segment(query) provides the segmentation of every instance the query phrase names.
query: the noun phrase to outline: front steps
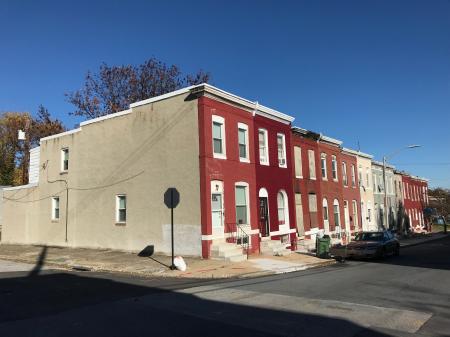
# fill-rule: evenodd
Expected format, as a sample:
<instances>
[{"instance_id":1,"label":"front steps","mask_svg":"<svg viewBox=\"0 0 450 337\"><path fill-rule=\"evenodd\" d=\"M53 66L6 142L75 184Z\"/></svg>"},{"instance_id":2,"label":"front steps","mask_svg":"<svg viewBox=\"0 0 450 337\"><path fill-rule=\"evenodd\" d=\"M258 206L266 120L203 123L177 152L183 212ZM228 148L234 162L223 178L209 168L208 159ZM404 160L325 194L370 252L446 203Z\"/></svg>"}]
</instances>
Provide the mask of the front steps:
<instances>
[{"instance_id":1,"label":"front steps","mask_svg":"<svg viewBox=\"0 0 450 337\"><path fill-rule=\"evenodd\" d=\"M288 244L281 243L281 241L277 240L271 240L270 237L262 237L261 240L260 244L260 248L261 254L277 256L286 256L290 254L291 254L291 250L286 248Z\"/></svg>"},{"instance_id":2,"label":"front steps","mask_svg":"<svg viewBox=\"0 0 450 337\"><path fill-rule=\"evenodd\" d=\"M220 239L218 240L213 240L211 247L211 258L216 259L225 260L231 262L239 262L247 260L247 256L243 252L242 247L236 244L226 242L225 239Z\"/></svg>"}]
</instances>

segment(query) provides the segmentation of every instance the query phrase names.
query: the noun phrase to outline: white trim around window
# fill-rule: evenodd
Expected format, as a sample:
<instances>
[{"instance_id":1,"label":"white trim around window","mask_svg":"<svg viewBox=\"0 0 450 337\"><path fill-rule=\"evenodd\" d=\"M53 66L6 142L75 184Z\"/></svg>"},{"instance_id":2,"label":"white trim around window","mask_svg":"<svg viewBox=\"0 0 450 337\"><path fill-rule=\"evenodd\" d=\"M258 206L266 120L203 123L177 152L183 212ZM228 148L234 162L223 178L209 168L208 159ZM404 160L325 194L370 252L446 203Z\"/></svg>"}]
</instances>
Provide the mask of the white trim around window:
<instances>
[{"instance_id":1,"label":"white trim around window","mask_svg":"<svg viewBox=\"0 0 450 337\"><path fill-rule=\"evenodd\" d=\"M337 159L335 155L332 155L331 165L332 167L332 175L333 181L338 181L338 174Z\"/></svg>"},{"instance_id":2,"label":"white trim around window","mask_svg":"<svg viewBox=\"0 0 450 337\"><path fill-rule=\"evenodd\" d=\"M123 224L125 224L127 220L127 198L125 194L120 194L116 195L116 212L115 217L116 223Z\"/></svg>"},{"instance_id":3,"label":"white trim around window","mask_svg":"<svg viewBox=\"0 0 450 337\"><path fill-rule=\"evenodd\" d=\"M61 149L61 166L60 171L63 172L68 172L69 166L69 153L70 155L69 148L67 147Z\"/></svg>"},{"instance_id":4,"label":"white trim around window","mask_svg":"<svg viewBox=\"0 0 450 337\"><path fill-rule=\"evenodd\" d=\"M322 180L327 180L327 154L325 153L321 153L321 174Z\"/></svg>"},{"instance_id":5,"label":"white trim around window","mask_svg":"<svg viewBox=\"0 0 450 337\"><path fill-rule=\"evenodd\" d=\"M296 178L303 178L302 169L302 151L301 147L297 146L294 146L294 164L295 174Z\"/></svg>"},{"instance_id":6,"label":"white trim around window","mask_svg":"<svg viewBox=\"0 0 450 337\"><path fill-rule=\"evenodd\" d=\"M261 165L269 165L269 159L268 138L268 131L265 129L260 128L259 130L258 128L258 137L259 157L259 161ZM261 138L262 135L262 140Z\"/></svg>"},{"instance_id":7,"label":"white trim around window","mask_svg":"<svg viewBox=\"0 0 450 337\"><path fill-rule=\"evenodd\" d=\"M211 135L212 139L212 147L213 157L219 159L226 159L226 141L225 124L225 120L222 116L212 115L212 121L211 125L212 129Z\"/></svg>"},{"instance_id":8,"label":"white trim around window","mask_svg":"<svg viewBox=\"0 0 450 337\"><path fill-rule=\"evenodd\" d=\"M278 162L278 166L282 168L287 168L287 164L286 147L285 135L282 133L277 133L277 142Z\"/></svg>"},{"instance_id":9,"label":"white trim around window","mask_svg":"<svg viewBox=\"0 0 450 337\"><path fill-rule=\"evenodd\" d=\"M240 162L250 163L249 150L249 136L248 125L243 123L238 123L238 148L239 158ZM242 150L245 149L245 156L241 156L241 150ZM243 134L244 135L243 139L242 139L241 135Z\"/></svg>"},{"instance_id":10,"label":"white trim around window","mask_svg":"<svg viewBox=\"0 0 450 337\"><path fill-rule=\"evenodd\" d=\"M52 221L58 221L60 218L60 198L56 196L57 197L52 197L52 213L51 211L52 216L51 217Z\"/></svg>"},{"instance_id":11,"label":"white trim around window","mask_svg":"<svg viewBox=\"0 0 450 337\"><path fill-rule=\"evenodd\" d=\"M236 216L238 216L238 211L237 207L243 205L239 204L238 206L239 198L239 197L236 192L237 192L238 188L244 188L245 193L246 205L246 223L241 223L241 225L244 225L251 224L250 215L250 210L249 189L249 184L245 182L236 182L235 185L235 206ZM238 223L238 221L236 218L236 223Z\"/></svg>"}]
</instances>

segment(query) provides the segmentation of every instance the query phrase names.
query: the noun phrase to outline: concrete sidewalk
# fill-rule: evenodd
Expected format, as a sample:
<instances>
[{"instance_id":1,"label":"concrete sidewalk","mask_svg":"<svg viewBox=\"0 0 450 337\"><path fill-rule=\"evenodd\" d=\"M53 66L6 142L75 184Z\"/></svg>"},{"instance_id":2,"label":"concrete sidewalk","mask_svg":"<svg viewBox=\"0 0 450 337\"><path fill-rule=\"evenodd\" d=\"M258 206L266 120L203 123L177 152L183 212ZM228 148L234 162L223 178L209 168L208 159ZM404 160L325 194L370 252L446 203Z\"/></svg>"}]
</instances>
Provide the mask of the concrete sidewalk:
<instances>
[{"instance_id":1,"label":"concrete sidewalk","mask_svg":"<svg viewBox=\"0 0 450 337\"><path fill-rule=\"evenodd\" d=\"M436 233L416 234L412 237L404 238L399 238L400 246L403 247L413 246L424 243L445 238L448 234L449 233L439 232L434 232Z\"/></svg>"},{"instance_id":2,"label":"concrete sidewalk","mask_svg":"<svg viewBox=\"0 0 450 337\"><path fill-rule=\"evenodd\" d=\"M0 260L20 262L34 265L39 264L46 268L69 270L83 270L126 273L149 277L177 277L200 278L237 278L284 273L332 264L335 260L325 260L314 257L296 253L281 257L258 255L260 256L251 256L249 260L237 263L233 263L220 260L206 260L198 258L184 258L187 265L187 270L183 272L177 270L173 271L169 270L171 260L169 256L157 255L150 257L140 257L135 253L105 250L25 245L9 245L1 244L0 249Z\"/></svg>"}]
</instances>

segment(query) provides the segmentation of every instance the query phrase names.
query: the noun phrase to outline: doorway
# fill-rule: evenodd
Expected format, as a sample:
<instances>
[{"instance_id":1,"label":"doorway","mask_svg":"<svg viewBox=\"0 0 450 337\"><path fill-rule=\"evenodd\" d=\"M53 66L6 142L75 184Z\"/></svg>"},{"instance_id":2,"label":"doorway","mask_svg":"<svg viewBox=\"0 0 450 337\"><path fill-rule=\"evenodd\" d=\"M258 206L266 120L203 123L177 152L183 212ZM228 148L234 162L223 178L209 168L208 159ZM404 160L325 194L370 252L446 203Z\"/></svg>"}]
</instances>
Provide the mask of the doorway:
<instances>
[{"instance_id":1,"label":"doorway","mask_svg":"<svg viewBox=\"0 0 450 337\"><path fill-rule=\"evenodd\" d=\"M270 236L269 216L268 203L268 194L266 189L262 188L261 188L259 192L259 224L260 232L262 237L266 237Z\"/></svg>"},{"instance_id":2,"label":"doorway","mask_svg":"<svg viewBox=\"0 0 450 337\"><path fill-rule=\"evenodd\" d=\"M220 181L211 181L211 206L212 228L212 235L216 238L224 237L224 217L223 194L223 183Z\"/></svg>"}]
</instances>

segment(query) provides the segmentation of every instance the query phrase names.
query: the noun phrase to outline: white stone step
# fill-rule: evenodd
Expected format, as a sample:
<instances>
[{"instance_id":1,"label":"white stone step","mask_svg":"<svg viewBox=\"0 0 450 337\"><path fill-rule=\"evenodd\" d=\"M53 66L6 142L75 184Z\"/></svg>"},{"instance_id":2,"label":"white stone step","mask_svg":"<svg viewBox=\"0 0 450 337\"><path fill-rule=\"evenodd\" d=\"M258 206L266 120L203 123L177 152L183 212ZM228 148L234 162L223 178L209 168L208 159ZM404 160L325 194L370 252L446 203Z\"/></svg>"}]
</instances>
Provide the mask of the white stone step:
<instances>
[{"instance_id":1,"label":"white stone step","mask_svg":"<svg viewBox=\"0 0 450 337\"><path fill-rule=\"evenodd\" d=\"M242 247L233 243L229 243L219 239L218 241L214 240L211 247L211 258L216 259L221 259L233 262L237 262L242 261L247 259L247 256L243 252Z\"/></svg>"}]
</instances>

